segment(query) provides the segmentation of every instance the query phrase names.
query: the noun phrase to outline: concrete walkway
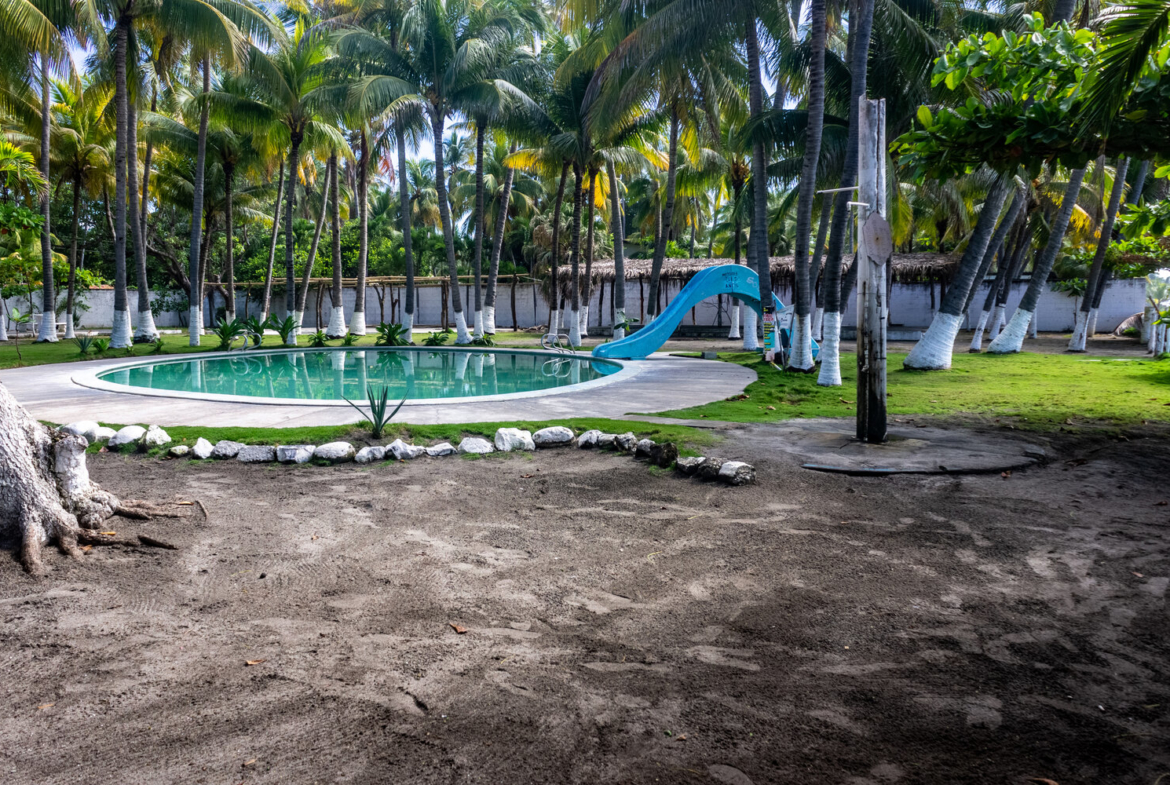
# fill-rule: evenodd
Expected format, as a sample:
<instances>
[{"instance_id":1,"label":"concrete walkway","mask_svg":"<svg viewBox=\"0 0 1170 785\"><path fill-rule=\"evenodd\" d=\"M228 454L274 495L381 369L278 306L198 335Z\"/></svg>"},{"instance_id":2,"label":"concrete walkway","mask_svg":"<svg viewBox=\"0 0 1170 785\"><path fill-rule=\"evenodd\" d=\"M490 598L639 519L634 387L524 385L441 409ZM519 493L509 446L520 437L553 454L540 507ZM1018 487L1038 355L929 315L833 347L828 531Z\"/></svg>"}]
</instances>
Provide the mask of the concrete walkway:
<instances>
[{"instance_id":1,"label":"concrete walkway","mask_svg":"<svg viewBox=\"0 0 1170 785\"><path fill-rule=\"evenodd\" d=\"M738 395L757 377L754 371L735 364L656 354L647 360L623 363L634 371L631 376L600 387L511 400L464 403L417 403L404 406L395 421L418 424L564 419L574 417L620 418L630 412L653 412L694 406ZM38 419L59 423L86 420L118 424L196 425L258 427L294 427L353 423L362 419L352 407L206 401L104 391L80 386L71 379L83 369L96 371L128 362L125 358L29 367L0 371L0 381Z\"/></svg>"}]
</instances>

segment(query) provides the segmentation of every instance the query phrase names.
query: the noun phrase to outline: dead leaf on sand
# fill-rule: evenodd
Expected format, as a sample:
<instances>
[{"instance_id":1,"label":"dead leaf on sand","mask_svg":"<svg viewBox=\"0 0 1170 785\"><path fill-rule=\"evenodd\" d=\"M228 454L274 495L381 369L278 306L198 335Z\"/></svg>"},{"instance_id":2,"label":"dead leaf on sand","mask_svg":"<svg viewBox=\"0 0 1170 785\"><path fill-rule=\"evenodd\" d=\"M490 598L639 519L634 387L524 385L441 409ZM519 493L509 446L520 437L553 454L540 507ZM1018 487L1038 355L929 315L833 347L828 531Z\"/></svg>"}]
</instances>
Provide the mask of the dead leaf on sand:
<instances>
[{"instance_id":1,"label":"dead leaf on sand","mask_svg":"<svg viewBox=\"0 0 1170 785\"><path fill-rule=\"evenodd\" d=\"M468 629L454 623L449 623L449 625L456 633L461 635L467 633Z\"/></svg>"},{"instance_id":2,"label":"dead leaf on sand","mask_svg":"<svg viewBox=\"0 0 1170 785\"><path fill-rule=\"evenodd\" d=\"M38 710L43 710L54 707L55 703L46 703L37 706Z\"/></svg>"},{"instance_id":3,"label":"dead leaf on sand","mask_svg":"<svg viewBox=\"0 0 1170 785\"><path fill-rule=\"evenodd\" d=\"M1006 480L1007 479L1011 477L1012 471L1008 470L1006 471L1001 472L1001 477Z\"/></svg>"},{"instance_id":4,"label":"dead leaf on sand","mask_svg":"<svg viewBox=\"0 0 1170 785\"><path fill-rule=\"evenodd\" d=\"M258 759L254 758L247 761L242 764L242 767L247 767L253 765L257 760Z\"/></svg>"},{"instance_id":5,"label":"dead leaf on sand","mask_svg":"<svg viewBox=\"0 0 1170 785\"><path fill-rule=\"evenodd\" d=\"M266 662L266 659L258 659L254 660L247 660L245 663L246 666L253 666L261 664Z\"/></svg>"},{"instance_id":6,"label":"dead leaf on sand","mask_svg":"<svg viewBox=\"0 0 1170 785\"><path fill-rule=\"evenodd\" d=\"M1040 785L1060 785L1056 781L1046 778L1029 778L1029 782L1037 783Z\"/></svg>"}]
</instances>

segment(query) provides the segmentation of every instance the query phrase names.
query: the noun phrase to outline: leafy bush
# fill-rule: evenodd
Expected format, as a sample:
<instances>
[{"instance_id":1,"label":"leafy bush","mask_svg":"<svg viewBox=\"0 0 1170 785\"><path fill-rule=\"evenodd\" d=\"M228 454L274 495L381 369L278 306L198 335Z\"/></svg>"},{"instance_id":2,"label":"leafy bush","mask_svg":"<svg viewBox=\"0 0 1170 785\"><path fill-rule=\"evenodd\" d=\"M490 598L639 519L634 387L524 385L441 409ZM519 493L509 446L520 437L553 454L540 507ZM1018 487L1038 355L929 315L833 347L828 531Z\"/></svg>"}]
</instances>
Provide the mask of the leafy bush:
<instances>
[{"instance_id":1,"label":"leafy bush","mask_svg":"<svg viewBox=\"0 0 1170 785\"><path fill-rule=\"evenodd\" d=\"M94 339L90 336L82 336L73 339L78 348L80 356L86 356L94 346Z\"/></svg>"},{"instance_id":2,"label":"leafy bush","mask_svg":"<svg viewBox=\"0 0 1170 785\"><path fill-rule=\"evenodd\" d=\"M218 349L222 350L230 350L234 342L242 338L246 342L246 327L237 319L221 319L213 329L212 332L219 341Z\"/></svg>"},{"instance_id":3,"label":"leafy bush","mask_svg":"<svg viewBox=\"0 0 1170 785\"><path fill-rule=\"evenodd\" d=\"M367 385L367 396L370 413L368 419L371 424L372 436L376 439L381 438L387 424L394 418L405 402L405 397L392 412L387 415L389 387L383 386L377 389L372 385ZM364 415L366 414L359 406L346 398L345 400L358 411Z\"/></svg>"},{"instance_id":4,"label":"leafy bush","mask_svg":"<svg viewBox=\"0 0 1170 785\"><path fill-rule=\"evenodd\" d=\"M359 340L359 336L353 333L347 333L342 339L342 345L347 347L355 345Z\"/></svg>"},{"instance_id":5,"label":"leafy bush","mask_svg":"<svg viewBox=\"0 0 1170 785\"><path fill-rule=\"evenodd\" d=\"M489 335L485 334L485 335L472 339L469 343L470 346L485 347L490 347L495 346L494 340Z\"/></svg>"},{"instance_id":6,"label":"leafy bush","mask_svg":"<svg viewBox=\"0 0 1170 785\"><path fill-rule=\"evenodd\" d=\"M110 343L109 339L99 338L95 338L93 341L93 346L95 354L103 354L109 349Z\"/></svg>"},{"instance_id":7,"label":"leafy bush","mask_svg":"<svg viewBox=\"0 0 1170 785\"><path fill-rule=\"evenodd\" d=\"M165 354L165 344L161 335L152 340L152 353L157 354Z\"/></svg>"},{"instance_id":8,"label":"leafy bush","mask_svg":"<svg viewBox=\"0 0 1170 785\"><path fill-rule=\"evenodd\" d=\"M424 340L424 344L427 346L440 346L445 344L450 333L436 332L431 332Z\"/></svg>"},{"instance_id":9,"label":"leafy bush","mask_svg":"<svg viewBox=\"0 0 1170 785\"><path fill-rule=\"evenodd\" d=\"M322 348L327 346L327 336L324 330L318 330L311 334L308 339L309 346L315 348Z\"/></svg>"},{"instance_id":10,"label":"leafy bush","mask_svg":"<svg viewBox=\"0 0 1170 785\"><path fill-rule=\"evenodd\" d=\"M269 328L272 322L272 316L262 322L257 316L251 316L241 321L245 329L247 339L251 340L254 348L260 347L263 339L264 331Z\"/></svg>"},{"instance_id":11,"label":"leafy bush","mask_svg":"<svg viewBox=\"0 0 1170 785\"><path fill-rule=\"evenodd\" d=\"M267 326L274 330L279 334L282 344L288 345L291 337L296 333L298 326L294 317L290 315L283 320L279 321L272 316L269 317L269 323Z\"/></svg>"},{"instance_id":12,"label":"leafy bush","mask_svg":"<svg viewBox=\"0 0 1170 785\"><path fill-rule=\"evenodd\" d=\"M374 344L381 346L405 346L410 344L410 337L403 325L399 323L387 323L383 322L378 325L376 329L378 336Z\"/></svg>"}]
</instances>

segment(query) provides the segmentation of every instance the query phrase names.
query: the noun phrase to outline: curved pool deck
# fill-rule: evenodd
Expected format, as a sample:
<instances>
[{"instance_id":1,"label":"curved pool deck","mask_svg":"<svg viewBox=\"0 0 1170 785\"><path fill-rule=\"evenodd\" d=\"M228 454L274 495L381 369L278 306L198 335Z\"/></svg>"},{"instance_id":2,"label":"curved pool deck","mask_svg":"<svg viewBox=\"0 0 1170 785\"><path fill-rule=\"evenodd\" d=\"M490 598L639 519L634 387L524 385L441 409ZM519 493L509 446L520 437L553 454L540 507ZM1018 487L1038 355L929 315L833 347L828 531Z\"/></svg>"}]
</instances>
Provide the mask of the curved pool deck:
<instances>
[{"instance_id":1,"label":"curved pool deck","mask_svg":"<svg viewBox=\"0 0 1170 785\"><path fill-rule=\"evenodd\" d=\"M156 395L153 391L129 392L89 387L96 375L116 367L181 358L182 354L134 359L124 358L38 366L0 371L0 381L37 419L61 423L83 420L122 424L147 423L163 426L202 425L221 427L294 427L353 423L363 419L351 406L325 402L256 399L208 400L195 393L179 397ZM420 424L563 419L573 417L619 418L636 413L651 413L700 405L739 394L757 377L754 371L735 364L656 354L643 361L622 361L623 371L602 383L559 388L545 393L472 399L408 401L395 421ZM206 360L226 354L208 352L197 356Z\"/></svg>"}]
</instances>

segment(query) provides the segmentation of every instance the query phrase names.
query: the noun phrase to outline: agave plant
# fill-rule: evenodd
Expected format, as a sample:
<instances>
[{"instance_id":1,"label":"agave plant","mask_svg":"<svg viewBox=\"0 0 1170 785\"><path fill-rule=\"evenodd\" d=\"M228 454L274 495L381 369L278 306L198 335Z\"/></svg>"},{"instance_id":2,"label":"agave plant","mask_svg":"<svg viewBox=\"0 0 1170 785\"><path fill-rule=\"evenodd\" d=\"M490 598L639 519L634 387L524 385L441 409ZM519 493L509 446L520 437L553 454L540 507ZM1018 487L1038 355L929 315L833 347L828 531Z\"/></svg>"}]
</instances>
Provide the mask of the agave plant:
<instances>
[{"instance_id":1,"label":"agave plant","mask_svg":"<svg viewBox=\"0 0 1170 785\"><path fill-rule=\"evenodd\" d=\"M389 387L384 385L377 389L372 385L367 385L367 398L370 411L367 420L371 423L372 437L380 440L387 424L394 418L405 402L406 398L401 401L394 410L387 415ZM358 405L346 398L347 402L362 414L367 415Z\"/></svg>"},{"instance_id":2,"label":"agave plant","mask_svg":"<svg viewBox=\"0 0 1170 785\"><path fill-rule=\"evenodd\" d=\"M164 341L161 335L152 340L152 354L164 354L166 350Z\"/></svg>"},{"instance_id":3,"label":"agave plant","mask_svg":"<svg viewBox=\"0 0 1170 785\"><path fill-rule=\"evenodd\" d=\"M399 323L388 323L382 322L376 328L378 335L375 344L381 346L405 346L410 344L410 337L405 327Z\"/></svg>"},{"instance_id":4,"label":"agave plant","mask_svg":"<svg viewBox=\"0 0 1170 785\"><path fill-rule=\"evenodd\" d=\"M480 347L490 347L495 346L495 343L491 336L485 333L485 334L472 340L468 345Z\"/></svg>"},{"instance_id":5,"label":"agave plant","mask_svg":"<svg viewBox=\"0 0 1170 785\"><path fill-rule=\"evenodd\" d=\"M247 339L251 340L254 348L259 348L262 343L264 332L272 324L273 320L271 316L262 322L257 316L250 316L243 320L242 323L245 329Z\"/></svg>"},{"instance_id":6,"label":"agave plant","mask_svg":"<svg viewBox=\"0 0 1170 785\"><path fill-rule=\"evenodd\" d=\"M323 348L327 346L328 337L324 330L318 330L308 336L308 343L311 348Z\"/></svg>"},{"instance_id":7,"label":"agave plant","mask_svg":"<svg viewBox=\"0 0 1170 785\"><path fill-rule=\"evenodd\" d=\"M347 333L342 339L342 345L348 347L356 345L358 341L359 336L353 333Z\"/></svg>"},{"instance_id":8,"label":"agave plant","mask_svg":"<svg viewBox=\"0 0 1170 785\"><path fill-rule=\"evenodd\" d=\"M94 340L91 336L81 336L74 338L74 341L77 346L81 356L86 356L91 350L93 348Z\"/></svg>"},{"instance_id":9,"label":"agave plant","mask_svg":"<svg viewBox=\"0 0 1170 785\"><path fill-rule=\"evenodd\" d=\"M282 344L289 345L289 340L296 333L298 326L295 319L291 315L280 321L276 320L275 317L269 316L270 327L279 334Z\"/></svg>"},{"instance_id":10,"label":"agave plant","mask_svg":"<svg viewBox=\"0 0 1170 785\"><path fill-rule=\"evenodd\" d=\"M234 342L243 338L246 345L247 339L245 326L237 319L230 319L232 320L221 319L217 325L213 328L213 334L218 338L219 342L218 349L231 351L230 350Z\"/></svg>"},{"instance_id":11,"label":"agave plant","mask_svg":"<svg viewBox=\"0 0 1170 785\"><path fill-rule=\"evenodd\" d=\"M95 354L100 355L105 353L109 349L110 343L109 339L101 338L95 338L93 341L93 346Z\"/></svg>"}]
</instances>

